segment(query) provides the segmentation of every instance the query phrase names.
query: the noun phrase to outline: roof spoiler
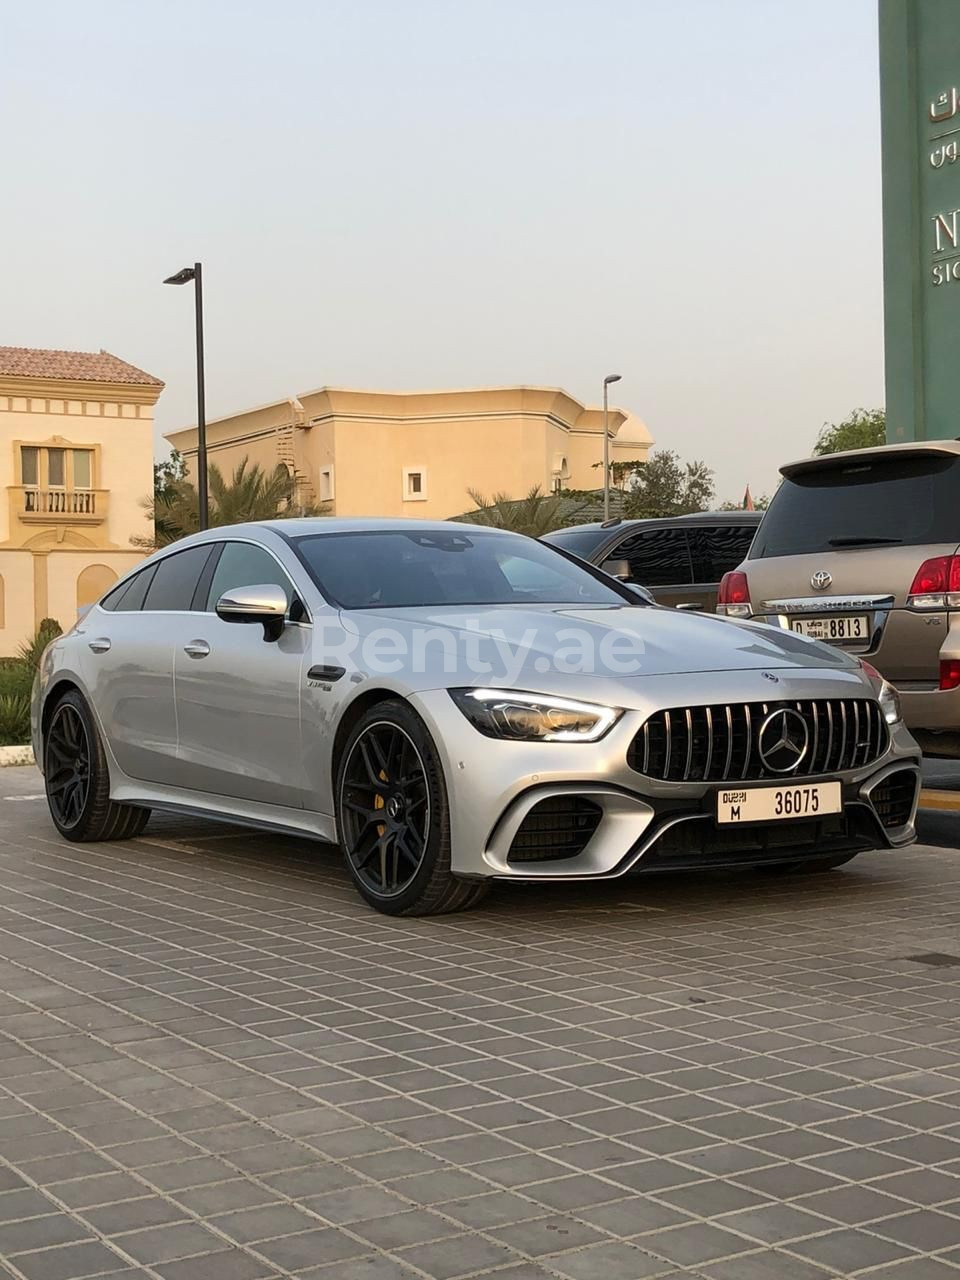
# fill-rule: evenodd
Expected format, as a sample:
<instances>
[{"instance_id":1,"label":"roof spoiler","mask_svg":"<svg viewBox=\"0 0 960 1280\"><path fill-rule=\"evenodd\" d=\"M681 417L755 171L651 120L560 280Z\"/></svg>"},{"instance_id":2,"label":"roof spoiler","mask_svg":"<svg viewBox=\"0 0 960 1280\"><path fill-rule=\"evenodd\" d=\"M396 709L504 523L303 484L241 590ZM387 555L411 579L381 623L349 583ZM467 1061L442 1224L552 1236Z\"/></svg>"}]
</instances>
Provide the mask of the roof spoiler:
<instances>
[{"instance_id":1,"label":"roof spoiler","mask_svg":"<svg viewBox=\"0 0 960 1280\"><path fill-rule=\"evenodd\" d=\"M906 457L916 457L933 455L948 456L960 456L960 438L937 441L923 441L892 445L886 445L813 456L782 465L779 470L784 477L790 478L799 474L848 463L869 462L889 457L894 454Z\"/></svg>"}]
</instances>

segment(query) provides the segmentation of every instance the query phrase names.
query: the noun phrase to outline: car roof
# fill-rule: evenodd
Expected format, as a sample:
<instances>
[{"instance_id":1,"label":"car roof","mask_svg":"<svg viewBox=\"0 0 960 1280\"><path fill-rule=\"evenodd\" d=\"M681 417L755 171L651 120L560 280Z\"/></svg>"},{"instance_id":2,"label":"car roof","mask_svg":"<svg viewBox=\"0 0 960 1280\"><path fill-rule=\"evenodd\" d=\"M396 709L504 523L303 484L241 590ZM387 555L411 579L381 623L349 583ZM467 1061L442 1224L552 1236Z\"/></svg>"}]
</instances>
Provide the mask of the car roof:
<instances>
[{"instance_id":1,"label":"car roof","mask_svg":"<svg viewBox=\"0 0 960 1280\"><path fill-rule=\"evenodd\" d=\"M608 522L594 522L567 526L544 536L549 537L555 534L573 533L584 530L603 530L615 533L630 528L652 526L681 526L700 523L723 524L759 523L763 515L762 511L734 510L736 511L699 512L673 517L657 517L633 519L620 519Z\"/></svg>"},{"instance_id":2,"label":"car roof","mask_svg":"<svg viewBox=\"0 0 960 1280\"><path fill-rule=\"evenodd\" d=\"M417 532L448 533L469 529L500 536L514 538L523 536L508 530L456 521L374 517L366 518L308 517L298 518L294 517L211 527L183 538L159 550L182 550L189 546L231 537L252 536L268 531L278 534L286 540L314 535L359 532Z\"/></svg>"},{"instance_id":3,"label":"car roof","mask_svg":"<svg viewBox=\"0 0 960 1280\"><path fill-rule=\"evenodd\" d=\"M850 461L871 461L893 456L912 457L927 455L960 456L960 440L945 439L943 440L917 441L877 446L809 457L785 464L780 467L780 473L786 477Z\"/></svg>"}]
</instances>

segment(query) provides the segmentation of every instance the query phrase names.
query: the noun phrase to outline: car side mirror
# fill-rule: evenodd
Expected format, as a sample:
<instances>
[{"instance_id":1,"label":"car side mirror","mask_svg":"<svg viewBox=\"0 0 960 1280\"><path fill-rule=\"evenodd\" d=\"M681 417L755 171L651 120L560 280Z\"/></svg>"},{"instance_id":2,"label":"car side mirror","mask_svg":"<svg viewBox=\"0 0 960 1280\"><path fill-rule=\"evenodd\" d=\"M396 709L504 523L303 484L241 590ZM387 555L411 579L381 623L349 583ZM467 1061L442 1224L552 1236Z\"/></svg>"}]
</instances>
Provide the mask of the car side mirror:
<instances>
[{"instance_id":1,"label":"car side mirror","mask_svg":"<svg viewBox=\"0 0 960 1280\"><path fill-rule=\"evenodd\" d=\"M260 623L263 627L265 641L277 641L284 628L288 606L286 592L277 584L262 584L235 588L223 594L216 603L216 614L221 620L231 623Z\"/></svg>"},{"instance_id":2,"label":"car side mirror","mask_svg":"<svg viewBox=\"0 0 960 1280\"><path fill-rule=\"evenodd\" d=\"M623 582L622 586L637 597L643 603L649 605L657 605L656 599L648 589L636 583L628 582Z\"/></svg>"},{"instance_id":3,"label":"car side mirror","mask_svg":"<svg viewBox=\"0 0 960 1280\"><path fill-rule=\"evenodd\" d=\"M608 559L601 564L602 571L622 581L629 581L631 574L629 561L625 559Z\"/></svg>"}]
</instances>

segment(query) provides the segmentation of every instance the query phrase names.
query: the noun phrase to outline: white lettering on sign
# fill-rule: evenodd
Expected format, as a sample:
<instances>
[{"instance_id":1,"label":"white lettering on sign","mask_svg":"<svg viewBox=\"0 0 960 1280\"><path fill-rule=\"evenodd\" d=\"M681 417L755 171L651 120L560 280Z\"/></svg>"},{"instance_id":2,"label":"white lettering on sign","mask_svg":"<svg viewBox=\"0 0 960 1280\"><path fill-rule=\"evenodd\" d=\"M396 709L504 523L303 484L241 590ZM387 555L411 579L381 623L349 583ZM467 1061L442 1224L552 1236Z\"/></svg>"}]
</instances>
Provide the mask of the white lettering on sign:
<instances>
[{"instance_id":1,"label":"white lettering on sign","mask_svg":"<svg viewBox=\"0 0 960 1280\"><path fill-rule=\"evenodd\" d=\"M934 225L935 247L933 253L938 254L957 249L958 245L958 224L957 220L960 207L946 213L939 213L930 218Z\"/></svg>"},{"instance_id":2,"label":"white lettering on sign","mask_svg":"<svg viewBox=\"0 0 960 1280\"><path fill-rule=\"evenodd\" d=\"M933 265L931 271L931 278L934 286L952 282L960 282L960 259L947 260L949 261L938 262Z\"/></svg>"}]
</instances>

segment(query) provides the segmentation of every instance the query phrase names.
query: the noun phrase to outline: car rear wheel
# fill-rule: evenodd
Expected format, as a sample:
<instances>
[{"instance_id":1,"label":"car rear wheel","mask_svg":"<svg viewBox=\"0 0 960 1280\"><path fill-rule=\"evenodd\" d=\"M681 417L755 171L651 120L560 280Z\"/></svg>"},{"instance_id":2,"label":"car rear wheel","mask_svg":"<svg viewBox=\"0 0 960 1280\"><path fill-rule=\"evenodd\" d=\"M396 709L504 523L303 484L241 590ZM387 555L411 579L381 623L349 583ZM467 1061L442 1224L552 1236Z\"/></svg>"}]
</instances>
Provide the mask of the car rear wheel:
<instances>
[{"instance_id":1,"label":"car rear wheel","mask_svg":"<svg viewBox=\"0 0 960 1280\"><path fill-rule=\"evenodd\" d=\"M430 915L469 909L486 894L487 884L460 880L451 873L449 807L441 765L432 739L418 716L403 702L391 699L368 710L352 729L339 760L336 790L338 831L347 866L356 887L367 902L384 913L394 915Z\"/></svg>"},{"instance_id":2,"label":"car rear wheel","mask_svg":"<svg viewBox=\"0 0 960 1280\"><path fill-rule=\"evenodd\" d=\"M69 841L90 842L133 838L142 831L150 815L150 810L112 802L109 795L109 774L104 748L87 703L78 692L70 690L57 702L44 735L44 777L46 794L51 817L60 834Z\"/></svg>"}]
</instances>

